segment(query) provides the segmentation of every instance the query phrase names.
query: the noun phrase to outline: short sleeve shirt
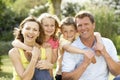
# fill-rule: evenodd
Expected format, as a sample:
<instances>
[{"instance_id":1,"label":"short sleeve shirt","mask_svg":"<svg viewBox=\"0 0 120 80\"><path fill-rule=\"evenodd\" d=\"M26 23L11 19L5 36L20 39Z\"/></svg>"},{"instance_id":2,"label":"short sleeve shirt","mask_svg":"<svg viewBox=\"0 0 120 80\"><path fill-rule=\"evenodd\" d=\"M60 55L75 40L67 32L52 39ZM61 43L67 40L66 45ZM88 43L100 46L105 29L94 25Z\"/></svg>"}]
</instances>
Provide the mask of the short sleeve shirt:
<instances>
[{"instance_id":1,"label":"short sleeve shirt","mask_svg":"<svg viewBox=\"0 0 120 80\"><path fill-rule=\"evenodd\" d=\"M103 56L95 56L96 60L96 63L94 64L91 63L87 68L80 78L78 79L81 80L108 80L109 71L108 69L107 64ZM84 59L84 55L80 54L74 54L67 52L65 52L63 57L62 66L62 72L70 72L74 70L82 63ZM117 52L115 47L112 41L111 40L106 38L102 38L102 41L107 51L114 61L115 60L117 63L119 60L117 56ZM89 48L86 46L81 42L80 38L77 38L72 44L72 46L74 46L84 50L89 49L94 50L91 48Z\"/></svg>"},{"instance_id":2,"label":"short sleeve shirt","mask_svg":"<svg viewBox=\"0 0 120 80\"><path fill-rule=\"evenodd\" d=\"M52 49L55 49L59 47L59 40L55 40L52 38L51 37L48 41L49 44L51 45Z\"/></svg>"}]
</instances>

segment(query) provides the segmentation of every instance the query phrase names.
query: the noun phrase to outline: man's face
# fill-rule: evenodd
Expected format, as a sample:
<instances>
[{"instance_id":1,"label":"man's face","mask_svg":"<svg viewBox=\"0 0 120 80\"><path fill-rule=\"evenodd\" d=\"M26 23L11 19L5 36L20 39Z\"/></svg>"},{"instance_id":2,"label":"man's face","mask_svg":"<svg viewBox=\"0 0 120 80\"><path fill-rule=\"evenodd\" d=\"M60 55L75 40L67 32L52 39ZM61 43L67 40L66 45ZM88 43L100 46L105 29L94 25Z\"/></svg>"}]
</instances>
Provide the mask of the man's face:
<instances>
[{"instance_id":1,"label":"man's face","mask_svg":"<svg viewBox=\"0 0 120 80\"><path fill-rule=\"evenodd\" d=\"M76 18L77 29L79 34L80 34L81 39L88 39L94 36L95 23L92 23L89 18L90 17L86 17L82 18Z\"/></svg>"}]
</instances>

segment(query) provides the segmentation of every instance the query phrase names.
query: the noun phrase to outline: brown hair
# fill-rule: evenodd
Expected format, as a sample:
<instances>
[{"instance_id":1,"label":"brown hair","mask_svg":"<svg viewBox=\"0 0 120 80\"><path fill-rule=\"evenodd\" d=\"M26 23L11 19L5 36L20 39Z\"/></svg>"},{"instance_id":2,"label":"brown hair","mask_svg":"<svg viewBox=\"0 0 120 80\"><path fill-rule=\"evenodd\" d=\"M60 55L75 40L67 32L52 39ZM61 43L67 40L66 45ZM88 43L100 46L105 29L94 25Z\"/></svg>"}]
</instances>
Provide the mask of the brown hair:
<instances>
[{"instance_id":1,"label":"brown hair","mask_svg":"<svg viewBox=\"0 0 120 80\"><path fill-rule=\"evenodd\" d=\"M94 23L95 21L93 16L92 13L91 13L88 11L80 11L80 12L76 14L75 18L75 22L76 22L76 18L81 18L88 17L90 19L91 23Z\"/></svg>"},{"instance_id":2,"label":"brown hair","mask_svg":"<svg viewBox=\"0 0 120 80\"><path fill-rule=\"evenodd\" d=\"M51 18L55 20L55 31L53 35L51 37L54 39L52 40L57 40L57 38L56 34L58 30L59 26L59 20L57 16L56 15L52 15L48 13L44 13L42 14L38 17L38 21L42 24L42 20L45 18Z\"/></svg>"},{"instance_id":3,"label":"brown hair","mask_svg":"<svg viewBox=\"0 0 120 80\"><path fill-rule=\"evenodd\" d=\"M14 29L14 34L16 39L19 39L22 43L24 40L23 35L21 33L25 23L30 22L36 22L39 26L39 33L40 31L38 38L36 40L37 43L41 45L43 42L43 38L44 34L42 33L44 33L40 23L39 24L39 20L38 22L37 20L34 16L30 16L26 18L20 23L19 27Z\"/></svg>"},{"instance_id":4,"label":"brown hair","mask_svg":"<svg viewBox=\"0 0 120 80\"><path fill-rule=\"evenodd\" d=\"M75 26L74 27L76 31L77 29L76 24L73 17L67 17L65 18L61 21L60 28L62 30L64 25L70 26L69 25Z\"/></svg>"}]
</instances>

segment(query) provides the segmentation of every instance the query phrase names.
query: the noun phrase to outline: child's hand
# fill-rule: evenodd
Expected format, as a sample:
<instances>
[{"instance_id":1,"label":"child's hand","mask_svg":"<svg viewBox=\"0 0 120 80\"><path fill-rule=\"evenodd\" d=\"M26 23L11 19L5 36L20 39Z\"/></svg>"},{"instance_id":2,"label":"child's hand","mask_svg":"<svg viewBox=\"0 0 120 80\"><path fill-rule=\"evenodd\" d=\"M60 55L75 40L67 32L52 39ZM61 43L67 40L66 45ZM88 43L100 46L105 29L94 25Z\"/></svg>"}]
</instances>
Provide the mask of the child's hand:
<instances>
[{"instance_id":1,"label":"child's hand","mask_svg":"<svg viewBox=\"0 0 120 80\"><path fill-rule=\"evenodd\" d=\"M95 51L97 56L100 56L101 54L102 49L103 51L104 45L101 43L103 42L97 42L96 44L95 42L94 49Z\"/></svg>"},{"instance_id":2,"label":"child's hand","mask_svg":"<svg viewBox=\"0 0 120 80\"><path fill-rule=\"evenodd\" d=\"M96 63L95 54L92 50L86 50L84 53L85 55L93 64Z\"/></svg>"},{"instance_id":3,"label":"child's hand","mask_svg":"<svg viewBox=\"0 0 120 80\"><path fill-rule=\"evenodd\" d=\"M101 54L101 52L104 46L101 39L101 34L98 32L94 32L94 34L96 38L97 42L95 43L94 48L95 51L97 56L100 56Z\"/></svg>"},{"instance_id":4,"label":"child's hand","mask_svg":"<svg viewBox=\"0 0 120 80\"><path fill-rule=\"evenodd\" d=\"M94 32L94 35L97 36L101 37L101 34L98 32Z\"/></svg>"},{"instance_id":5,"label":"child's hand","mask_svg":"<svg viewBox=\"0 0 120 80\"><path fill-rule=\"evenodd\" d=\"M87 64L94 63L92 64L96 63L95 57L94 60L95 60L94 62L92 58L88 58L85 54L84 58L84 62L89 63Z\"/></svg>"},{"instance_id":6,"label":"child's hand","mask_svg":"<svg viewBox=\"0 0 120 80\"><path fill-rule=\"evenodd\" d=\"M44 69L52 69L53 68L53 64L52 64L46 60L39 60L36 66L36 68L41 69L41 70Z\"/></svg>"},{"instance_id":7,"label":"child's hand","mask_svg":"<svg viewBox=\"0 0 120 80\"><path fill-rule=\"evenodd\" d=\"M35 59L38 59L40 55L40 49L37 47L33 47L32 53L32 57Z\"/></svg>"},{"instance_id":8,"label":"child's hand","mask_svg":"<svg viewBox=\"0 0 120 80\"><path fill-rule=\"evenodd\" d=\"M26 52L31 53L32 51L32 47L27 47L26 50Z\"/></svg>"}]
</instances>

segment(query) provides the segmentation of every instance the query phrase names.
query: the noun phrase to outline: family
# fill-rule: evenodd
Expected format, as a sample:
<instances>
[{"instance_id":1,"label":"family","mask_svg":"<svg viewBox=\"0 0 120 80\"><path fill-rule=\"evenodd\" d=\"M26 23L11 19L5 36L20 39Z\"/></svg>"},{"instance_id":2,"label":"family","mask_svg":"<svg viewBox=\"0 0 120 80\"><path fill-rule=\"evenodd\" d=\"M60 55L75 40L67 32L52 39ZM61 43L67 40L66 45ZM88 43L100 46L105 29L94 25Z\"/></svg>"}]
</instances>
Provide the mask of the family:
<instances>
[{"instance_id":1,"label":"family","mask_svg":"<svg viewBox=\"0 0 120 80\"><path fill-rule=\"evenodd\" d=\"M14 29L14 34L15 38L13 42L12 43L13 47L8 53L11 61L13 65L13 80L108 80L109 74L109 72L115 76L114 80L120 80L120 61L117 56L117 52L115 47L113 43L110 39L104 37L103 38L99 32L95 32L96 24L95 26L95 21L94 17L90 11L80 11L74 16L76 17L68 17L64 18L61 22L57 17L57 16L47 13L42 14L37 18L33 16L30 16L26 18L20 23L19 27ZM53 74L53 71L56 64L56 72L57 73Z\"/></svg>"}]
</instances>

